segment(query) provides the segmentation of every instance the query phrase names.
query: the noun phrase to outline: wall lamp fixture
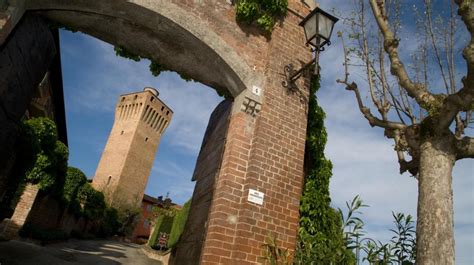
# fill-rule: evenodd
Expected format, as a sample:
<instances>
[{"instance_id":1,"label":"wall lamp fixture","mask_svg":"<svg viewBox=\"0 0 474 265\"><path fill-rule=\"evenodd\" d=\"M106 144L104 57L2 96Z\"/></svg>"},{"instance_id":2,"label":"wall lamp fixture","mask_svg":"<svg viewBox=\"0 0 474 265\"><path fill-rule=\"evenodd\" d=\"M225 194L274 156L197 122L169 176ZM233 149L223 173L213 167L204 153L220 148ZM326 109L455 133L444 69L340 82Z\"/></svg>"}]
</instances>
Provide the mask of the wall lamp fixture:
<instances>
[{"instance_id":1,"label":"wall lamp fixture","mask_svg":"<svg viewBox=\"0 0 474 265\"><path fill-rule=\"evenodd\" d=\"M294 70L294 65L290 63L284 67L285 79L282 83L285 88L292 89L294 88L294 82L301 76L304 71L314 64L314 74L319 76L319 53L324 50L324 45L331 45L330 39L335 24L339 19L317 7L301 21L299 25L303 27L307 46L311 45L312 47L311 51L315 53L315 58L298 70Z\"/></svg>"}]
</instances>

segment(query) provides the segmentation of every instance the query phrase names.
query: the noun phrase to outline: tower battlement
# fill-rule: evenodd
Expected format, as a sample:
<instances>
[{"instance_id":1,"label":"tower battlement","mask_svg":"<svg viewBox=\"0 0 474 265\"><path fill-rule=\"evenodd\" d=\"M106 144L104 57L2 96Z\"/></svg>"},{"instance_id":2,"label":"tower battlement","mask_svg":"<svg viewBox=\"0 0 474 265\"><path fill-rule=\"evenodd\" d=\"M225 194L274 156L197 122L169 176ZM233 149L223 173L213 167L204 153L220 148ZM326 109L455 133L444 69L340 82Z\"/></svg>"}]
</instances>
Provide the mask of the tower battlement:
<instances>
[{"instance_id":1,"label":"tower battlement","mask_svg":"<svg viewBox=\"0 0 474 265\"><path fill-rule=\"evenodd\" d=\"M146 87L144 91L121 95L118 100L115 110L115 118L113 126L99 163L92 183L95 188L103 192L108 204L116 207L129 206L139 206L144 194L161 136L169 125L173 112L159 97L159 92L155 88Z\"/></svg>"}]
</instances>

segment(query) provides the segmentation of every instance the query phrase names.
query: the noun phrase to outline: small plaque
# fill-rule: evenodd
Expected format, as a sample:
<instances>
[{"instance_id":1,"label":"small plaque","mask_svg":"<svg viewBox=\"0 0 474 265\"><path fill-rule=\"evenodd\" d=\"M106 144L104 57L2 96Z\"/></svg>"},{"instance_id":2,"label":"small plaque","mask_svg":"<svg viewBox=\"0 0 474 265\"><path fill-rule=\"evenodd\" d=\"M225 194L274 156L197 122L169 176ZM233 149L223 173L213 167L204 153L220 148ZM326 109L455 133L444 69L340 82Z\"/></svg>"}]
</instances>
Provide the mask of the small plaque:
<instances>
[{"instance_id":1,"label":"small plaque","mask_svg":"<svg viewBox=\"0 0 474 265\"><path fill-rule=\"evenodd\" d=\"M261 88L257 86L253 86L252 91L252 93L258 96L262 95L261 94Z\"/></svg>"},{"instance_id":2,"label":"small plaque","mask_svg":"<svg viewBox=\"0 0 474 265\"><path fill-rule=\"evenodd\" d=\"M264 193L262 192L256 191L258 190L249 189L248 197L248 201L251 202L255 203L259 205L263 205L264 195Z\"/></svg>"}]
</instances>

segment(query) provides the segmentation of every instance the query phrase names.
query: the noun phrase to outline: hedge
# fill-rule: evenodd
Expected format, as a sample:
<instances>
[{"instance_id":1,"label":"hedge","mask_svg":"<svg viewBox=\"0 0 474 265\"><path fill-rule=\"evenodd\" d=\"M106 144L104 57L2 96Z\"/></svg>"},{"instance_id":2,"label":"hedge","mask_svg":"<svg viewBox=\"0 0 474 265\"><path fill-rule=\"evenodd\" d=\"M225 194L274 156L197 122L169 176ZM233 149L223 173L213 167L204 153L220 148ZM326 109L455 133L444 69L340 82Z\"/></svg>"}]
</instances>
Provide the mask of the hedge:
<instances>
[{"instance_id":1,"label":"hedge","mask_svg":"<svg viewBox=\"0 0 474 265\"><path fill-rule=\"evenodd\" d=\"M176 246L184 229L189 212L191 204L191 199L184 204L182 209L177 213L174 219L173 224L169 238L168 243L168 248L172 248Z\"/></svg>"}]
</instances>

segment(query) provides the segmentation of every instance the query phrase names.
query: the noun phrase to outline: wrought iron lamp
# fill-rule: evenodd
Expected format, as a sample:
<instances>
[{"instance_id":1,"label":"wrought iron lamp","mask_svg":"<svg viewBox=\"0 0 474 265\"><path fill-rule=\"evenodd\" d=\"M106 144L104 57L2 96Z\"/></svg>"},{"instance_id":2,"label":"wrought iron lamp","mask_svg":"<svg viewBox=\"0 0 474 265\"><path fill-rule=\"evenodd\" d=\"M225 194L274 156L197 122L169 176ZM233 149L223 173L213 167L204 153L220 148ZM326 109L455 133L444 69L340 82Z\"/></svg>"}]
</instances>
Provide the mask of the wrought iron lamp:
<instances>
[{"instance_id":1,"label":"wrought iron lamp","mask_svg":"<svg viewBox=\"0 0 474 265\"><path fill-rule=\"evenodd\" d=\"M303 27L307 46L309 45L313 46L312 51L315 52L315 58L298 70L295 70L293 64L289 64L284 67L284 72L287 80L283 81L283 86L287 88L293 88L295 80L299 78L304 71L314 64L315 64L314 71L317 76L319 73L319 53L324 50L324 45L331 45L330 38L335 24L339 19L317 7L298 24Z\"/></svg>"}]
</instances>

